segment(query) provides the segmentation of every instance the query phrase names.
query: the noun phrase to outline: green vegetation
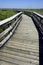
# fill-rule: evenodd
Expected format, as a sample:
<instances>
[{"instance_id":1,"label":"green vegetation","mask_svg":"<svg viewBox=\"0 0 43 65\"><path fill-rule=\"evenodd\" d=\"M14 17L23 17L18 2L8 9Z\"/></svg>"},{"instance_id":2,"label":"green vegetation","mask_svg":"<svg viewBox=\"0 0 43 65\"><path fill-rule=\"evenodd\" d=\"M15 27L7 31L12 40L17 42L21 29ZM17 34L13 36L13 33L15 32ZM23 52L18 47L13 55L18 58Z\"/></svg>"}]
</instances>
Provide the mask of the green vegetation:
<instances>
[{"instance_id":1,"label":"green vegetation","mask_svg":"<svg viewBox=\"0 0 43 65\"><path fill-rule=\"evenodd\" d=\"M22 9L22 11L32 12L36 12L42 15L43 15L43 9Z\"/></svg>"},{"instance_id":2,"label":"green vegetation","mask_svg":"<svg viewBox=\"0 0 43 65\"><path fill-rule=\"evenodd\" d=\"M0 20L3 20L17 13L17 11L19 11L19 10L25 12L23 11L31 12L29 11L33 12L36 12L42 15L43 15L43 9L17 9L17 10L11 9L0 9Z\"/></svg>"},{"instance_id":3,"label":"green vegetation","mask_svg":"<svg viewBox=\"0 0 43 65\"><path fill-rule=\"evenodd\" d=\"M0 20L3 20L17 13L16 12L16 11L11 9L0 9Z\"/></svg>"},{"instance_id":4,"label":"green vegetation","mask_svg":"<svg viewBox=\"0 0 43 65\"><path fill-rule=\"evenodd\" d=\"M34 13L34 11L42 15L43 15L43 9L34 9L30 11L33 11Z\"/></svg>"}]
</instances>

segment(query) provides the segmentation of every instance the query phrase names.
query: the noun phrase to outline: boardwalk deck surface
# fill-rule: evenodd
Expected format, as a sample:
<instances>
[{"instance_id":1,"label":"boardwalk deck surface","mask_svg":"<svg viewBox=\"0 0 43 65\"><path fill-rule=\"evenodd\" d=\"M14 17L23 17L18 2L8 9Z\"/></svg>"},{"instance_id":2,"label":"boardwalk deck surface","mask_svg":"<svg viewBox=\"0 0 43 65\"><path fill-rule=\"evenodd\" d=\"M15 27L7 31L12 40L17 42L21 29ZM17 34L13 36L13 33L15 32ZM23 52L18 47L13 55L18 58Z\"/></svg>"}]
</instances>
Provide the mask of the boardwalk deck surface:
<instances>
[{"instance_id":1,"label":"boardwalk deck surface","mask_svg":"<svg viewBox=\"0 0 43 65\"><path fill-rule=\"evenodd\" d=\"M0 49L0 65L39 65L39 44L38 37L38 33L33 22L31 18L23 14L23 16L22 14L23 18L20 24L14 34L10 39L4 46L4 47Z\"/></svg>"}]
</instances>

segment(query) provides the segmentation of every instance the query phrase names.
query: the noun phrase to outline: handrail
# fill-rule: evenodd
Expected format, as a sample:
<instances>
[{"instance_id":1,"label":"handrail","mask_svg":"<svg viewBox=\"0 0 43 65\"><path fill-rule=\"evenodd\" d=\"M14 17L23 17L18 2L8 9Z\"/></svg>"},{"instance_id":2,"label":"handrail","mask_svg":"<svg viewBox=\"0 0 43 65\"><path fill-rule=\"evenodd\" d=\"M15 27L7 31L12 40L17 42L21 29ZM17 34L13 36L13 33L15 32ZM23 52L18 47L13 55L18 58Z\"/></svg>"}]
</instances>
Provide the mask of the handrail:
<instances>
[{"instance_id":1,"label":"handrail","mask_svg":"<svg viewBox=\"0 0 43 65\"><path fill-rule=\"evenodd\" d=\"M15 31L17 27L22 19L22 12L18 13L17 14L10 17L2 21L0 21L0 28L3 28L6 24L7 28L3 30L0 34L0 47L2 47L5 43L12 35Z\"/></svg>"},{"instance_id":2,"label":"handrail","mask_svg":"<svg viewBox=\"0 0 43 65\"><path fill-rule=\"evenodd\" d=\"M35 12L32 12L32 17L35 21L41 32L43 35L43 15L41 15Z\"/></svg>"},{"instance_id":3,"label":"handrail","mask_svg":"<svg viewBox=\"0 0 43 65\"><path fill-rule=\"evenodd\" d=\"M37 24L37 27L41 33L42 35L43 33L43 15L38 14L38 13L30 11L31 12L28 11L24 11L24 15L25 14L29 16L34 20L35 24L36 26Z\"/></svg>"},{"instance_id":4,"label":"handrail","mask_svg":"<svg viewBox=\"0 0 43 65\"><path fill-rule=\"evenodd\" d=\"M17 14L10 17L2 21L0 21L0 26L10 21L15 18L19 15L23 13L21 12L19 13L17 13Z\"/></svg>"},{"instance_id":5,"label":"handrail","mask_svg":"<svg viewBox=\"0 0 43 65\"><path fill-rule=\"evenodd\" d=\"M33 13L42 18L43 18L43 15L38 14L40 13L33 12Z\"/></svg>"}]
</instances>

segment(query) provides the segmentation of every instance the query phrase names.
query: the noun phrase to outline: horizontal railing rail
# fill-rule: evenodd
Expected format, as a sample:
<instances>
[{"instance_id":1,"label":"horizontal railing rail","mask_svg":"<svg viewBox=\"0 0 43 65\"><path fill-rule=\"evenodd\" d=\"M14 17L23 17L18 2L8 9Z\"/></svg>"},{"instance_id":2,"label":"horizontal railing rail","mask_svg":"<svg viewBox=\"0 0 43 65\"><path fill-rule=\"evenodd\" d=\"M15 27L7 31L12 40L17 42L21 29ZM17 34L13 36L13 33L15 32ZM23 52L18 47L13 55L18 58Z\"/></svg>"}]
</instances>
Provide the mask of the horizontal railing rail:
<instances>
[{"instance_id":1,"label":"horizontal railing rail","mask_svg":"<svg viewBox=\"0 0 43 65\"><path fill-rule=\"evenodd\" d=\"M29 11L31 12L27 11L24 11L24 15L25 14L31 17L35 22L38 28L43 35L43 15L41 15L35 12Z\"/></svg>"},{"instance_id":2,"label":"horizontal railing rail","mask_svg":"<svg viewBox=\"0 0 43 65\"><path fill-rule=\"evenodd\" d=\"M18 13L17 14L10 17L2 21L0 21L0 47L2 47L5 43L12 35L15 31L18 25L22 19L22 12Z\"/></svg>"},{"instance_id":3,"label":"horizontal railing rail","mask_svg":"<svg viewBox=\"0 0 43 65\"><path fill-rule=\"evenodd\" d=\"M18 16L22 14L22 12L18 13L17 14L10 17L2 21L0 21L0 26L12 20Z\"/></svg>"},{"instance_id":4,"label":"horizontal railing rail","mask_svg":"<svg viewBox=\"0 0 43 65\"><path fill-rule=\"evenodd\" d=\"M38 14L40 13L32 12L41 18L43 18L43 15Z\"/></svg>"},{"instance_id":5,"label":"horizontal railing rail","mask_svg":"<svg viewBox=\"0 0 43 65\"><path fill-rule=\"evenodd\" d=\"M39 28L40 31L43 35L43 16L35 12L34 13L33 11L32 16L36 23Z\"/></svg>"}]
</instances>

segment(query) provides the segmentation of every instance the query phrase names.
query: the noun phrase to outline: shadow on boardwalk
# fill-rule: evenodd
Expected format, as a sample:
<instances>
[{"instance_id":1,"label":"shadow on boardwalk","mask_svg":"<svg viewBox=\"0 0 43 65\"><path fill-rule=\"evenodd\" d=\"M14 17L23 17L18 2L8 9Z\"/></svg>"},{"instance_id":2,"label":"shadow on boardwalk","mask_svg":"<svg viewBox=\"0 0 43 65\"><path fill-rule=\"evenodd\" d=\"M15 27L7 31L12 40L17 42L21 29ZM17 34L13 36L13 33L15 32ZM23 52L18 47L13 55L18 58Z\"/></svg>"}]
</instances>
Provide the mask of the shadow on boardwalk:
<instances>
[{"instance_id":1,"label":"shadow on boardwalk","mask_svg":"<svg viewBox=\"0 0 43 65\"><path fill-rule=\"evenodd\" d=\"M37 26L37 25L33 18L32 19L35 25L38 32L39 38L39 65L43 65L43 34L42 34Z\"/></svg>"}]
</instances>

